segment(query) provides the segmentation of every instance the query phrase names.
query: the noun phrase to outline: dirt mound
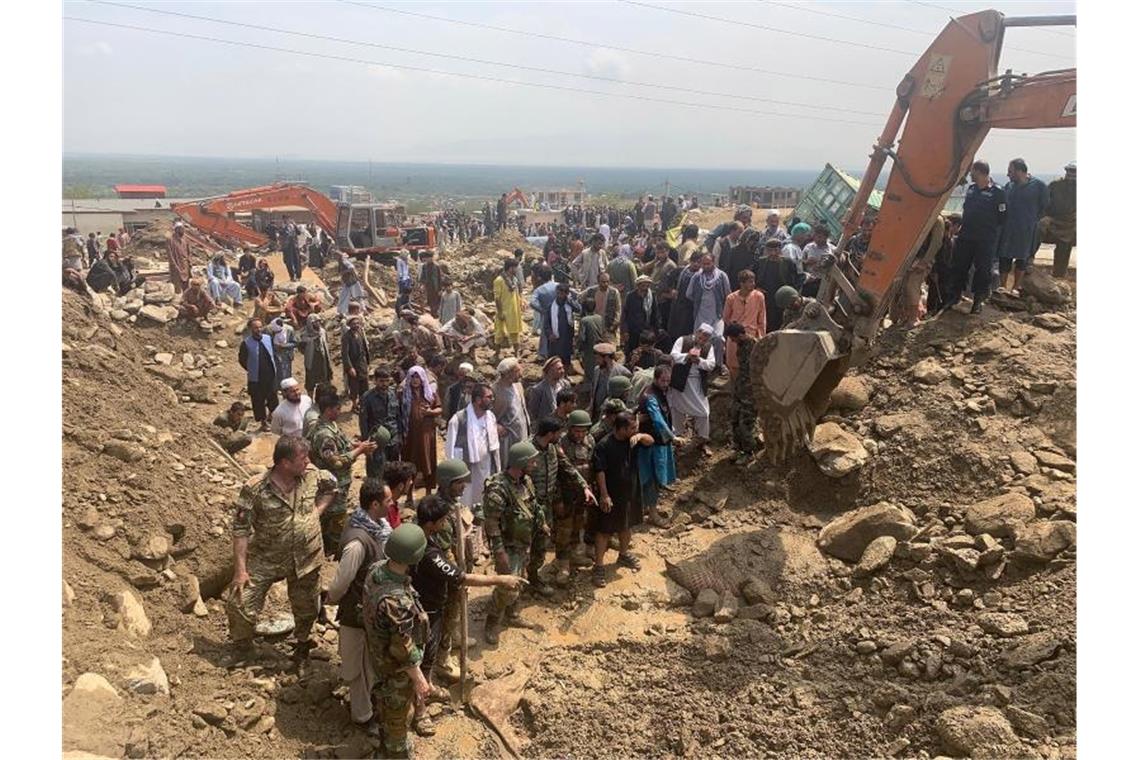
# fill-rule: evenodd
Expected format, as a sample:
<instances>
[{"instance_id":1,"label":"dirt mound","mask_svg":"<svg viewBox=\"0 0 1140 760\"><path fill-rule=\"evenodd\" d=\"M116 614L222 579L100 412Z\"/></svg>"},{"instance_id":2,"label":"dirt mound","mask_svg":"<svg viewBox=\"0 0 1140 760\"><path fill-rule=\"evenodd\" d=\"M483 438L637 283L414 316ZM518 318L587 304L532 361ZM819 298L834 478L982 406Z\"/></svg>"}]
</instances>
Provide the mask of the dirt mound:
<instances>
[{"instance_id":1,"label":"dirt mound","mask_svg":"<svg viewBox=\"0 0 1140 760\"><path fill-rule=\"evenodd\" d=\"M446 270L460 293L468 300L476 298L489 303L493 298L493 281L501 273L504 259L512 255L514 249L521 248L529 254L537 255L538 251L516 231L508 230L461 245L441 255L439 262Z\"/></svg>"},{"instance_id":2,"label":"dirt mound","mask_svg":"<svg viewBox=\"0 0 1140 760\"><path fill-rule=\"evenodd\" d=\"M165 261L168 243L173 233L173 221L167 220L157 220L146 227L133 233L125 249L126 255L139 256Z\"/></svg>"}]
</instances>

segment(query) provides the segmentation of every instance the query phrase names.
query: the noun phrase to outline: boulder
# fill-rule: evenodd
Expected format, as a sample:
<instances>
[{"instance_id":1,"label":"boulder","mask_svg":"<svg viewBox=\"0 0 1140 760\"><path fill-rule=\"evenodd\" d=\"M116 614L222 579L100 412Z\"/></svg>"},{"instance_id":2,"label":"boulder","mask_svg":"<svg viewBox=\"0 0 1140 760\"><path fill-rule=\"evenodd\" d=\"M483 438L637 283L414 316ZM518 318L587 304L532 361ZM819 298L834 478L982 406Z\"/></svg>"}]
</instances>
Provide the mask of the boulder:
<instances>
[{"instance_id":1,"label":"boulder","mask_svg":"<svg viewBox=\"0 0 1140 760\"><path fill-rule=\"evenodd\" d=\"M911 368L910 373L916 381L929 385L936 385L944 381L950 377L950 373L940 365L936 359L929 357L918 362Z\"/></svg>"},{"instance_id":2,"label":"boulder","mask_svg":"<svg viewBox=\"0 0 1140 760\"><path fill-rule=\"evenodd\" d=\"M715 590L708 588L700 590L692 607L692 613L695 618L703 618L712 616L716 610L719 602L719 595Z\"/></svg>"},{"instance_id":3,"label":"boulder","mask_svg":"<svg viewBox=\"0 0 1140 760\"><path fill-rule=\"evenodd\" d=\"M746 602L750 605L762 603L769 605L775 605L779 599L779 597L764 578L754 577L745 582L741 589L741 594Z\"/></svg>"},{"instance_id":4,"label":"boulder","mask_svg":"<svg viewBox=\"0 0 1140 760\"><path fill-rule=\"evenodd\" d=\"M97 539L101 541L105 541L109 540L115 536L117 531L112 525L106 524L101 524L95 528L92 535Z\"/></svg>"},{"instance_id":5,"label":"boulder","mask_svg":"<svg viewBox=\"0 0 1140 760\"><path fill-rule=\"evenodd\" d=\"M213 387L207 380L194 380L183 384L181 391L188 396L193 402L211 404L217 401Z\"/></svg>"},{"instance_id":6,"label":"boulder","mask_svg":"<svg viewBox=\"0 0 1140 760\"><path fill-rule=\"evenodd\" d=\"M921 422L921 416L915 412L907 412L880 416L874 420L874 428L877 434L884 438L890 438L909 427L916 426Z\"/></svg>"},{"instance_id":7,"label":"boulder","mask_svg":"<svg viewBox=\"0 0 1140 760\"><path fill-rule=\"evenodd\" d=\"M179 606L181 611L187 613L193 612L195 608L201 601L199 579L194 575L187 575L182 578L180 586L180 601Z\"/></svg>"},{"instance_id":8,"label":"boulder","mask_svg":"<svg viewBox=\"0 0 1140 760\"><path fill-rule=\"evenodd\" d=\"M1023 475L1030 475L1036 473L1038 469L1037 460L1035 456L1025 451L1017 451L1010 454L1010 461L1011 465L1016 472Z\"/></svg>"},{"instance_id":9,"label":"boulder","mask_svg":"<svg viewBox=\"0 0 1140 760\"><path fill-rule=\"evenodd\" d=\"M161 352L155 354L153 358L156 363L167 366L171 365L173 358L173 354L168 352Z\"/></svg>"},{"instance_id":10,"label":"boulder","mask_svg":"<svg viewBox=\"0 0 1140 760\"><path fill-rule=\"evenodd\" d=\"M64 756L80 756L106 758L122 758L126 733L121 723L114 718L115 708L122 698L106 678L94 673L84 673L79 677L63 702L63 744Z\"/></svg>"},{"instance_id":11,"label":"boulder","mask_svg":"<svg viewBox=\"0 0 1140 760\"><path fill-rule=\"evenodd\" d=\"M1021 616L1013 613L993 612L987 612L978 616L977 623L985 632L1002 637L1011 637L1025 634L1029 632L1028 624Z\"/></svg>"},{"instance_id":12,"label":"boulder","mask_svg":"<svg viewBox=\"0 0 1140 760\"><path fill-rule=\"evenodd\" d=\"M936 730L945 747L953 754L971 756L977 754L985 754L993 756L1004 748L1012 751L1009 756L1021 756L1017 750L1019 741L1007 718L997 708L985 706L959 706L942 711L936 722Z\"/></svg>"},{"instance_id":13,"label":"boulder","mask_svg":"<svg viewBox=\"0 0 1140 760\"><path fill-rule=\"evenodd\" d=\"M871 384L866 378L859 376L845 376L831 393L830 402L830 407L840 411L859 411L869 404L872 390Z\"/></svg>"},{"instance_id":14,"label":"boulder","mask_svg":"<svg viewBox=\"0 0 1140 760\"><path fill-rule=\"evenodd\" d=\"M739 611L739 601L736 596L730 593L725 593L722 596L713 616L714 621L718 623L724 623L729 622L735 618Z\"/></svg>"},{"instance_id":15,"label":"boulder","mask_svg":"<svg viewBox=\"0 0 1140 760\"><path fill-rule=\"evenodd\" d=\"M107 679L98 674L88 672L79 676L75 683L69 698L73 696L81 696L95 698L105 698L117 700L121 698L118 693Z\"/></svg>"},{"instance_id":16,"label":"boulder","mask_svg":"<svg viewBox=\"0 0 1140 760\"><path fill-rule=\"evenodd\" d=\"M137 443L112 439L105 444L103 448L103 453L127 463L133 463L142 459L146 454L145 449Z\"/></svg>"},{"instance_id":17,"label":"boulder","mask_svg":"<svg viewBox=\"0 0 1140 760\"><path fill-rule=\"evenodd\" d=\"M1029 667L1054 656L1063 644L1063 640L1056 634L1051 631L1041 631L1021 638L1016 646L1004 652L1001 657L1003 664L1012 669L1017 669Z\"/></svg>"},{"instance_id":18,"label":"boulder","mask_svg":"<svg viewBox=\"0 0 1140 760\"><path fill-rule=\"evenodd\" d=\"M152 695L157 694L169 697L170 691L168 678L158 658L152 658L149 664L136 666L127 673L126 680L127 688L132 692L143 695Z\"/></svg>"},{"instance_id":19,"label":"boulder","mask_svg":"<svg viewBox=\"0 0 1140 760\"><path fill-rule=\"evenodd\" d=\"M152 532L144 536L132 547L131 556L136 559L148 561L161 561L168 556L170 548L170 540L165 533Z\"/></svg>"},{"instance_id":20,"label":"boulder","mask_svg":"<svg viewBox=\"0 0 1140 760\"><path fill-rule=\"evenodd\" d=\"M1072 294L1068 283L1054 278L1045 269L1032 267L1024 274L1020 284L1020 292L1023 297L1030 297L1041 303L1049 305L1061 305L1067 303L1071 300Z\"/></svg>"},{"instance_id":21,"label":"boulder","mask_svg":"<svg viewBox=\"0 0 1140 760\"><path fill-rule=\"evenodd\" d=\"M1022 493L1010 492L971 505L965 512L965 528L971 535L986 533L996 537L1011 536L1015 528L1032 520L1035 516L1035 507L1032 499Z\"/></svg>"},{"instance_id":22,"label":"boulder","mask_svg":"<svg viewBox=\"0 0 1140 760\"><path fill-rule=\"evenodd\" d=\"M890 535L883 535L871 541L863 552L855 571L856 575L864 576L869 575L887 565L893 556L898 544L897 538Z\"/></svg>"},{"instance_id":23,"label":"boulder","mask_svg":"<svg viewBox=\"0 0 1140 760\"><path fill-rule=\"evenodd\" d=\"M201 702L192 710L192 714L200 717L207 723L214 726L219 726L225 721L228 716L228 712L225 707L218 703L214 702Z\"/></svg>"},{"instance_id":24,"label":"boulder","mask_svg":"<svg viewBox=\"0 0 1140 760\"><path fill-rule=\"evenodd\" d=\"M1076 464L1071 460L1063 456L1047 450L1036 450L1033 454L1037 461L1042 466L1062 471L1071 474L1076 472Z\"/></svg>"},{"instance_id":25,"label":"boulder","mask_svg":"<svg viewBox=\"0 0 1140 760\"><path fill-rule=\"evenodd\" d=\"M1023 735L1036 739L1045 739L1049 734L1049 725L1045 718L1026 710L1010 705L1005 708L1005 714L1015 729Z\"/></svg>"},{"instance_id":26,"label":"boulder","mask_svg":"<svg viewBox=\"0 0 1140 760\"><path fill-rule=\"evenodd\" d=\"M870 543L881 536L891 536L898 540L908 540L918 532L914 515L908 509L885 502L860 508L835 518L822 528L817 540L819 546L824 552L849 562L858 562Z\"/></svg>"},{"instance_id":27,"label":"boulder","mask_svg":"<svg viewBox=\"0 0 1140 760\"><path fill-rule=\"evenodd\" d=\"M112 608L118 614L119 620L117 628L132 637L139 638L146 638L151 633L151 625L142 603L131 590L123 590L112 595L110 600Z\"/></svg>"},{"instance_id":28,"label":"boulder","mask_svg":"<svg viewBox=\"0 0 1140 760\"><path fill-rule=\"evenodd\" d=\"M1036 315L1032 321L1034 325L1054 332L1063 330L1071 326L1071 322L1060 315L1055 313L1047 313Z\"/></svg>"},{"instance_id":29,"label":"boulder","mask_svg":"<svg viewBox=\"0 0 1140 760\"><path fill-rule=\"evenodd\" d=\"M80 515L75 521L77 526L84 530L91 530L99 524L99 514L95 506L89 505Z\"/></svg>"},{"instance_id":30,"label":"boulder","mask_svg":"<svg viewBox=\"0 0 1140 760\"><path fill-rule=\"evenodd\" d=\"M147 304L137 311L140 317L152 322L159 324L166 324L177 317L177 309L173 309L173 314L171 313L172 307L168 307L152 304Z\"/></svg>"},{"instance_id":31,"label":"boulder","mask_svg":"<svg viewBox=\"0 0 1140 760\"><path fill-rule=\"evenodd\" d=\"M1017 526L1014 531L1014 557L1034 562L1048 562L1061 552L1076 544L1076 524L1066 520L1056 520L1054 521L1043 521Z\"/></svg>"},{"instance_id":32,"label":"boulder","mask_svg":"<svg viewBox=\"0 0 1140 760\"><path fill-rule=\"evenodd\" d=\"M823 473L834 478L839 478L858 470L866 463L870 456L858 437L846 431L836 423L828 422L818 425L808 448L809 452Z\"/></svg>"}]
</instances>

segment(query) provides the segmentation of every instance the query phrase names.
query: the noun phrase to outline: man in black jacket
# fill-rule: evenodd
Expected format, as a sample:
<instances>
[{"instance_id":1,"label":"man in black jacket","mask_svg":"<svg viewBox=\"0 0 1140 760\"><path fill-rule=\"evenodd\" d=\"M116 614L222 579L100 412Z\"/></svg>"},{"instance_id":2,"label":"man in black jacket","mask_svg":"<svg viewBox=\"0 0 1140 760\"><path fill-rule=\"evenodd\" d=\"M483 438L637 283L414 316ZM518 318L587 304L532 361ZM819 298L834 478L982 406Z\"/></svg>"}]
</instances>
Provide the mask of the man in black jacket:
<instances>
[{"instance_id":1,"label":"man in black jacket","mask_svg":"<svg viewBox=\"0 0 1140 760\"><path fill-rule=\"evenodd\" d=\"M379 427L385 427L391 436L388 446L378 448L366 460L366 476L371 477L380 477L386 462L398 460L402 444L401 417L398 396L392 385L392 373L390 369L378 366L372 373L374 386L361 396L359 416L360 440L368 440Z\"/></svg>"},{"instance_id":2,"label":"man in black jacket","mask_svg":"<svg viewBox=\"0 0 1140 760\"><path fill-rule=\"evenodd\" d=\"M348 328L344 333L342 339L341 360L345 371L347 395L352 403L352 412L357 412L359 397L367 391L368 375L368 367L370 360L369 348L363 330L363 319L359 316L351 316L348 321Z\"/></svg>"}]
</instances>

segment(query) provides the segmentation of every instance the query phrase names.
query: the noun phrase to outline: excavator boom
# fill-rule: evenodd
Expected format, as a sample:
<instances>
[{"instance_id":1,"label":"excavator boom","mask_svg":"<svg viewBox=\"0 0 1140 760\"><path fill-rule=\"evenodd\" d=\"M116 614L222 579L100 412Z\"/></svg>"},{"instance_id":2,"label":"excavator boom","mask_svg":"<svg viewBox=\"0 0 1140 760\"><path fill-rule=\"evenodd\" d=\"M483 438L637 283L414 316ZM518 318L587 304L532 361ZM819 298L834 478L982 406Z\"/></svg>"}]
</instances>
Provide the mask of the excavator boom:
<instances>
[{"instance_id":1,"label":"excavator boom","mask_svg":"<svg viewBox=\"0 0 1140 760\"><path fill-rule=\"evenodd\" d=\"M1023 129L1076 126L1076 69L1031 75L996 74L1005 27L1075 23L1074 17L1006 19L997 11L987 10L953 19L897 86L895 105L872 152L870 163L847 215L837 250L843 250L858 226L887 158L894 160L862 270L853 284L834 262L825 270L818 305L792 328L774 332L758 341L752 356L752 376L766 448L772 460L781 461L810 439L816 421L826 410L830 394L849 366L860 364L868 356L893 297L953 188L959 183L991 128Z\"/></svg>"},{"instance_id":2,"label":"excavator boom","mask_svg":"<svg viewBox=\"0 0 1140 760\"><path fill-rule=\"evenodd\" d=\"M292 206L303 207L313 213L315 223L332 237L336 232L337 210L335 203L321 193L305 185L294 183L277 183L271 185L240 190L221 196L173 205L172 210L180 217L200 231L229 243L243 244L252 247L261 247L268 243L267 236L231 218L230 214L260 209Z\"/></svg>"}]
</instances>

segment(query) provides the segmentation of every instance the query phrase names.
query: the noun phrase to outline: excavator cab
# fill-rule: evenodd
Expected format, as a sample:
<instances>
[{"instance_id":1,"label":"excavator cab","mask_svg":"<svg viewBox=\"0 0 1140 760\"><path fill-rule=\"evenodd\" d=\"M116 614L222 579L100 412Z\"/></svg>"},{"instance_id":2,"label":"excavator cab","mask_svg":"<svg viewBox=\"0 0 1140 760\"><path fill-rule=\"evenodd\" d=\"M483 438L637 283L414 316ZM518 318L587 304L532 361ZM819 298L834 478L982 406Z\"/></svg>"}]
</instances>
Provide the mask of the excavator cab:
<instances>
[{"instance_id":1,"label":"excavator cab","mask_svg":"<svg viewBox=\"0 0 1140 760\"><path fill-rule=\"evenodd\" d=\"M361 204L337 203L338 245L351 250L364 250L374 248L398 248L402 242L399 228L391 222L391 208L380 204Z\"/></svg>"}]
</instances>

